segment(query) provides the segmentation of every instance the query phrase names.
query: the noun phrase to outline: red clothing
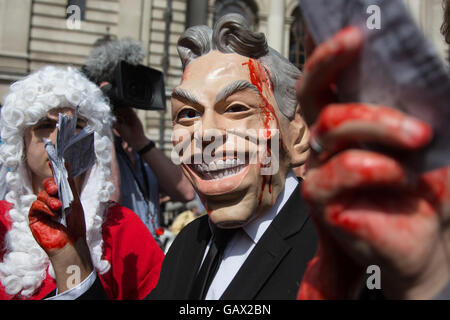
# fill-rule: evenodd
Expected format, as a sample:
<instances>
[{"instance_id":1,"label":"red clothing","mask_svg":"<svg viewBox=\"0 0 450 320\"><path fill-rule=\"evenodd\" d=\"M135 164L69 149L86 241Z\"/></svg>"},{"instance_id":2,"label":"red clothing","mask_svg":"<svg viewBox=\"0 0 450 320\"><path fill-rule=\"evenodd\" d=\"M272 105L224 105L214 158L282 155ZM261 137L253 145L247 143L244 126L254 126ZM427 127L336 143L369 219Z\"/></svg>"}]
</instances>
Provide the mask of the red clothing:
<instances>
[{"instance_id":1,"label":"red clothing","mask_svg":"<svg viewBox=\"0 0 450 320\"><path fill-rule=\"evenodd\" d=\"M111 266L109 271L102 275L98 275L109 299L141 299L148 295L156 285L158 281L164 254L146 227L137 215L130 210L116 203L107 210L102 229L103 243L103 259L109 261ZM12 224L8 213L12 205L5 201L0 201L0 259L2 260L5 253L4 242L6 233L10 228ZM56 288L56 282L47 273L47 277L42 283L40 288L29 299L38 300L42 299ZM14 297L6 294L0 281L0 300L20 299L22 297Z\"/></svg>"}]
</instances>

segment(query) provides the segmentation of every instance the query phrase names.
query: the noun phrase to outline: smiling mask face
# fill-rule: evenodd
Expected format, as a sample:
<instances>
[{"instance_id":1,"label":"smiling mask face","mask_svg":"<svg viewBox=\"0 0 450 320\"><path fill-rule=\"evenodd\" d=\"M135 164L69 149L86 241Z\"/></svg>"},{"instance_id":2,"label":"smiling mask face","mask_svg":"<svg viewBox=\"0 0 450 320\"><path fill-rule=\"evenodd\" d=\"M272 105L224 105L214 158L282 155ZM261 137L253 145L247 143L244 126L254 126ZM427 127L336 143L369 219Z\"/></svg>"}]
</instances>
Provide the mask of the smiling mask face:
<instances>
[{"instance_id":1,"label":"smiling mask face","mask_svg":"<svg viewBox=\"0 0 450 320\"><path fill-rule=\"evenodd\" d=\"M213 51L192 61L185 70L181 84L172 93L172 112L174 128L174 145L181 159L181 165L184 173L195 188L207 209L212 222L223 228L231 228L244 225L273 205L284 185L289 165L285 141L289 136L287 131L290 121L281 113L273 96L272 84L268 74L258 61L234 53L228 54Z\"/></svg>"}]
</instances>

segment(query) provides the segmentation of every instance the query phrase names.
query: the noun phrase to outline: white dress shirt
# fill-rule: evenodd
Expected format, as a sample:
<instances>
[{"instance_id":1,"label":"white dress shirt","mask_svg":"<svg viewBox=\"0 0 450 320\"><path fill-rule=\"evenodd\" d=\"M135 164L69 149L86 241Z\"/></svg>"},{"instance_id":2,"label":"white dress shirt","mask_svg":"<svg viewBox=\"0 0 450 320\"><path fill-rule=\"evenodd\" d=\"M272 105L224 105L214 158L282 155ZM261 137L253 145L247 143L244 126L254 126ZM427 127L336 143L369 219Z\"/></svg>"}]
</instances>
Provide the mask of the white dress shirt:
<instances>
[{"instance_id":1,"label":"white dress shirt","mask_svg":"<svg viewBox=\"0 0 450 320\"><path fill-rule=\"evenodd\" d=\"M206 300L219 300L251 252L265 232L271 223L284 206L299 183L294 173L290 171L287 176L284 189L281 192L273 206L254 220L238 230L225 248L222 261L205 297ZM209 249L210 242L205 251L204 260Z\"/></svg>"},{"instance_id":2,"label":"white dress shirt","mask_svg":"<svg viewBox=\"0 0 450 320\"><path fill-rule=\"evenodd\" d=\"M81 296L83 294L92 286L96 279L97 275L95 271L92 271L89 276L85 279L78 285L60 294L58 294L58 290L56 290L56 295L48 298L44 300L74 300Z\"/></svg>"}]
</instances>

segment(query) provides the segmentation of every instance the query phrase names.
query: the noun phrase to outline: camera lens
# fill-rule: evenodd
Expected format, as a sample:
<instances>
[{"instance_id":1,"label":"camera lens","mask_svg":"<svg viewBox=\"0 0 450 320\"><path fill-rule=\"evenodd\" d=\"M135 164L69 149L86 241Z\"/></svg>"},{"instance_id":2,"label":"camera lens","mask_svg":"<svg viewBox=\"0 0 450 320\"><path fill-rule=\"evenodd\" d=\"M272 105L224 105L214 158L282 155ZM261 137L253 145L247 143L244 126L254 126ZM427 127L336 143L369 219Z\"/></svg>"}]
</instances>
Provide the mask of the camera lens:
<instances>
[{"instance_id":1,"label":"camera lens","mask_svg":"<svg viewBox=\"0 0 450 320\"><path fill-rule=\"evenodd\" d=\"M134 98L138 98L143 99L145 94L145 90L143 85L136 82L131 82L128 89L129 89L129 94Z\"/></svg>"}]
</instances>

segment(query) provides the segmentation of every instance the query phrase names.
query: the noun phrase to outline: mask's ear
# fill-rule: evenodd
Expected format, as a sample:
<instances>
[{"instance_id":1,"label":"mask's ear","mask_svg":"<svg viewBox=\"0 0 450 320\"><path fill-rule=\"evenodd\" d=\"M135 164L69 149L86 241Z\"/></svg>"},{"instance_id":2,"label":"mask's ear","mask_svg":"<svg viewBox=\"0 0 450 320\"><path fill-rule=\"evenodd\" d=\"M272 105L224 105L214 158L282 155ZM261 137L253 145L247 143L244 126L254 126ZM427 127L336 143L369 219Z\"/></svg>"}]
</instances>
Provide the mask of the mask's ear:
<instances>
[{"instance_id":1,"label":"mask's ear","mask_svg":"<svg viewBox=\"0 0 450 320\"><path fill-rule=\"evenodd\" d=\"M290 122L288 136L289 134L289 141L288 150L289 150L291 166L293 167L297 167L305 163L309 154L309 140L310 134L309 129L300 113L300 107L298 104L296 111L294 119Z\"/></svg>"}]
</instances>

